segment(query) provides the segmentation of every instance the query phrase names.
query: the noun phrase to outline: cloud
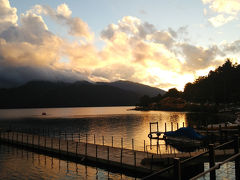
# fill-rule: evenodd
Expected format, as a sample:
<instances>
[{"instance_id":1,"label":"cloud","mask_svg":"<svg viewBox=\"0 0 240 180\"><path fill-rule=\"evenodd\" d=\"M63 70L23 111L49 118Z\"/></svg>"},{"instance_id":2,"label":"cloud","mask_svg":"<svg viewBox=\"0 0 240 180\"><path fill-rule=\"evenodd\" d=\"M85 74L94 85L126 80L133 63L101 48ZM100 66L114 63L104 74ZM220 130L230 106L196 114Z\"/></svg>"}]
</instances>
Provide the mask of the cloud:
<instances>
[{"instance_id":1,"label":"cloud","mask_svg":"<svg viewBox=\"0 0 240 180\"><path fill-rule=\"evenodd\" d=\"M237 19L233 16L227 16L227 17L221 14L220 14L216 16L208 19L209 22L215 27L219 27L235 19Z\"/></svg>"},{"instance_id":2,"label":"cloud","mask_svg":"<svg viewBox=\"0 0 240 180\"><path fill-rule=\"evenodd\" d=\"M120 80L133 79L133 75L135 74L135 68L130 66L131 65L119 64L111 64L113 65L109 65L106 67L98 68L93 71L91 75L92 80L101 80L99 79L106 81L113 81Z\"/></svg>"},{"instance_id":3,"label":"cloud","mask_svg":"<svg viewBox=\"0 0 240 180\"><path fill-rule=\"evenodd\" d=\"M207 13L208 13L206 8L205 9L204 7L203 12L206 17Z\"/></svg>"},{"instance_id":4,"label":"cloud","mask_svg":"<svg viewBox=\"0 0 240 180\"><path fill-rule=\"evenodd\" d=\"M62 23L68 26L69 30L68 32L72 35L78 37L84 38L89 41L90 41L93 39L94 35L90 30L87 23L85 22L81 19L77 17L73 17L71 16L72 12L67 5L66 3L59 5L56 10L48 6L39 5L35 5L33 9L30 10L30 12L34 12L34 13L47 15L51 17L53 19L57 21L55 22Z\"/></svg>"},{"instance_id":5,"label":"cloud","mask_svg":"<svg viewBox=\"0 0 240 180\"><path fill-rule=\"evenodd\" d=\"M17 13L17 9L16 8L12 8L10 5L9 1L7 0L0 0L0 33L5 30L9 28L11 26L16 26L17 24L18 17L16 13Z\"/></svg>"},{"instance_id":6,"label":"cloud","mask_svg":"<svg viewBox=\"0 0 240 180\"><path fill-rule=\"evenodd\" d=\"M155 26L147 22L141 22L141 20L135 17L129 16L125 16L117 23L119 24L111 24L101 32L101 37L104 39L111 39L114 35L114 33L121 32L128 34L129 36L133 36L136 38L145 38L147 35L152 33L155 32Z\"/></svg>"},{"instance_id":7,"label":"cloud","mask_svg":"<svg viewBox=\"0 0 240 180\"><path fill-rule=\"evenodd\" d=\"M107 28L102 31L101 35L107 44L101 53L105 55L105 59L112 59L112 61L116 61L116 60L128 63L130 62L136 64L143 66L151 66L154 64L166 69L171 65L176 70L179 63L172 52L168 49L174 42L174 41L171 35L168 31L157 31L154 26L147 22L142 22L139 18L129 17L124 17L116 24L110 24Z\"/></svg>"},{"instance_id":8,"label":"cloud","mask_svg":"<svg viewBox=\"0 0 240 180\"><path fill-rule=\"evenodd\" d=\"M172 33L170 33L166 31L156 31L155 33L154 31L154 35L153 33L149 38L153 40L154 42L163 44L167 47L170 48L174 42L174 40L171 34Z\"/></svg>"},{"instance_id":9,"label":"cloud","mask_svg":"<svg viewBox=\"0 0 240 180\"><path fill-rule=\"evenodd\" d=\"M148 22L144 22L139 18L131 16L125 16L117 22L108 25L101 33L101 39L105 45L99 50L93 41L94 35L90 30L87 23L77 17L72 17L72 11L66 4L62 4L54 9L48 6L37 5L19 16L16 15L17 9L11 7L8 1L4 1L6 5L0 7L4 11L0 11L2 18L0 22L0 62L0 87L4 85L9 86L14 84L20 84L32 80L70 81L81 80L101 81L130 80L155 86L164 85L166 89L175 86L179 88L183 88L186 81L192 80L194 76L189 74L214 64L216 57L221 56L221 50L216 46L205 48L190 44L185 40L188 35L187 26L181 27L175 30L171 28L163 29L158 29L152 24ZM81 38L72 39L70 41L55 34L50 30L44 20L45 16L49 16L53 20L67 28L70 34ZM7 24L3 29L1 24ZM83 37L86 41L81 41Z\"/></svg>"},{"instance_id":10,"label":"cloud","mask_svg":"<svg viewBox=\"0 0 240 180\"><path fill-rule=\"evenodd\" d=\"M89 80L85 74L81 74L80 72L74 72L66 70L61 70L61 71L50 68L51 67L45 68L34 67L24 66L18 66L12 67L8 66L4 67L1 63L0 72L0 88L3 87L13 87L33 80L37 80L56 81L54 82L59 81L72 82L82 80Z\"/></svg>"},{"instance_id":11,"label":"cloud","mask_svg":"<svg viewBox=\"0 0 240 180\"><path fill-rule=\"evenodd\" d=\"M68 42L50 32L42 17L30 10L20 15L19 24L17 22L18 17L16 14L16 8L10 7L9 1L2 1L0 5L1 10L0 13L2 18L0 22L0 28L4 24L8 24L8 26L4 26L4 29L1 29L0 34L0 83L0 87L7 87L24 83L30 80L51 80L68 81L81 80L83 79L88 80L88 72L72 68L71 63L75 65L72 61L68 64L60 62L62 56L66 55L70 58L72 58L74 54L71 54L72 48L77 48L82 52L85 50L92 54L89 49L92 48L86 48L87 45L76 44ZM69 11L61 5L58 9L65 17L70 15ZM82 57L87 59L87 53L83 53ZM80 59L75 58L77 62Z\"/></svg>"},{"instance_id":12,"label":"cloud","mask_svg":"<svg viewBox=\"0 0 240 180\"><path fill-rule=\"evenodd\" d=\"M190 44L185 43L178 46L181 48L183 54L182 54L185 60L185 64L181 67L185 70L183 71L196 71L200 69L204 69L210 66L215 65L216 65L214 59L218 56L222 56L226 55L216 46L213 46L209 48L204 48L200 46L191 45L192 44Z\"/></svg>"},{"instance_id":13,"label":"cloud","mask_svg":"<svg viewBox=\"0 0 240 180\"><path fill-rule=\"evenodd\" d=\"M57 12L56 10L57 14L64 16L63 17L69 18L71 16L72 12L67 5L68 4L63 3L65 4L62 4L57 7Z\"/></svg>"},{"instance_id":14,"label":"cloud","mask_svg":"<svg viewBox=\"0 0 240 180\"><path fill-rule=\"evenodd\" d=\"M209 5L208 6L209 10L210 10L215 13L217 13L217 15L208 19L209 22L215 27L219 27L223 25L236 19L240 11L240 1L238 0L202 0L203 4ZM207 10L208 9L204 8L204 15L207 16Z\"/></svg>"},{"instance_id":15,"label":"cloud","mask_svg":"<svg viewBox=\"0 0 240 180\"><path fill-rule=\"evenodd\" d=\"M7 29L1 33L0 32L0 37L4 39L9 42L25 42L25 41L30 43L37 44L43 43L43 41L47 39L51 39L53 36L53 34L52 33L48 31L48 29L41 16L34 14L26 13L28 14L22 14L20 18L21 26L11 26Z\"/></svg>"},{"instance_id":16,"label":"cloud","mask_svg":"<svg viewBox=\"0 0 240 180\"><path fill-rule=\"evenodd\" d=\"M223 46L223 50L229 53L239 53L240 49L240 40L237 40L231 43L224 43Z\"/></svg>"},{"instance_id":17,"label":"cloud","mask_svg":"<svg viewBox=\"0 0 240 180\"><path fill-rule=\"evenodd\" d=\"M202 1L204 4L208 4L210 9L215 12L219 13L223 13L227 14L236 15L240 10L240 1L238 0L226 0L228 1L224 0L203 0Z\"/></svg>"}]
</instances>

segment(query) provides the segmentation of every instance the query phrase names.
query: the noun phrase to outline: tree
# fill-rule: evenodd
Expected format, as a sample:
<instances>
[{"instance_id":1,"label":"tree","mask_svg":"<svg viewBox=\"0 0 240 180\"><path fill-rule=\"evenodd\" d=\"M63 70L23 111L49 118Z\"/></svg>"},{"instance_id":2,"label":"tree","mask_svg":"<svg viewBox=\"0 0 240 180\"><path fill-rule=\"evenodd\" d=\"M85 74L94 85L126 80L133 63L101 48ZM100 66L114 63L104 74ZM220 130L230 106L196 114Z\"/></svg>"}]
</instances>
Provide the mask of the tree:
<instances>
[{"instance_id":1,"label":"tree","mask_svg":"<svg viewBox=\"0 0 240 180\"><path fill-rule=\"evenodd\" d=\"M168 97L177 97L175 98L180 97L181 94L176 88L172 88L168 90L168 92L163 96Z\"/></svg>"},{"instance_id":2,"label":"tree","mask_svg":"<svg viewBox=\"0 0 240 180\"><path fill-rule=\"evenodd\" d=\"M141 97L140 100L139 106L146 107L151 103L151 98L147 95L145 95Z\"/></svg>"},{"instance_id":3,"label":"tree","mask_svg":"<svg viewBox=\"0 0 240 180\"><path fill-rule=\"evenodd\" d=\"M186 100L196 102L208 102L221 103L238 102L240 99L240 86L238 82L240 81L240 65L234 64L228 59L227 59L225 63L221 66L220 66L213 71L210 71L208 75L206 76L201 76L198 78L192 83L187 83L185 86L183 96Z\"/></svg>"}]
</instances>

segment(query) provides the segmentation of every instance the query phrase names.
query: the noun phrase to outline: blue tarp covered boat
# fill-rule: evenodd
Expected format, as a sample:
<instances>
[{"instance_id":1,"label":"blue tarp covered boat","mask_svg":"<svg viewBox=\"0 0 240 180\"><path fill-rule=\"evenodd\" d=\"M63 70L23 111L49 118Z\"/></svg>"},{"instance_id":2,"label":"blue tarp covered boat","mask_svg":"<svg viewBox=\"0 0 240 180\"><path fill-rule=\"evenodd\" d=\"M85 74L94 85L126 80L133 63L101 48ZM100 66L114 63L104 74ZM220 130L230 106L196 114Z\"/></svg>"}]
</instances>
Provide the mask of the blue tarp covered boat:
<instances>
[{"instance_id":1,"label":"blue tarp covered boat","mask_svg":"<svg viewBox=\"0 0 240 180\"><path fill-rule=\"evenodd\" d=\"M204 136L203 136L195 131L193 128L189 127L183 127L175 131L173 131L165 132L164 135L166 136L179 137L183 137L195 140L200 140L204 139Z\"/></svg>"},{"instance_id":2,"label":"blue tarp covered boat","mask_svg":"<svg viewBox=\"0 0 240 180\"><path fill-rule=\"evenodd\" d=\"M193 128L189 127L184 127L175 131L171 131L167 132L164 133L164 138L166 142L166 144L169 144L173 146L177 149L181 151L185 151L185 152L189 151L193 151L193 150L198 148L204 145L204 142L205 136L203 136L195 131Z\"/></svg>"}]
</instances>

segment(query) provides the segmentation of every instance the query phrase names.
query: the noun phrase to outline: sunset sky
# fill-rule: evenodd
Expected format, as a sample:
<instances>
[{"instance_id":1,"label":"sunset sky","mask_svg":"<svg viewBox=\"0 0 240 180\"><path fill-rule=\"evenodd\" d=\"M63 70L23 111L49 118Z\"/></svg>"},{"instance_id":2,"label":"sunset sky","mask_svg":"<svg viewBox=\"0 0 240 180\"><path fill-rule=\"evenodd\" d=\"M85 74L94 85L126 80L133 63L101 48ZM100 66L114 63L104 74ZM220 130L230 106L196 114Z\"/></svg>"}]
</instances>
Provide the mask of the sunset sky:
<instances>
[{"instance_id":1,"label":"sunset sky","mask_svg":"<svg viewBox=\"0 0 240 180\"><path fill-rule=\"evenodd\" d=\"M226 58L231 58L233 62L240 62L239 54L240 46L240 0L170 0L166 1L156 0L70 0L63 1L59 0L0 0L0 87L7 87L33 80L67 81L71 82L79 80L98 81L105 81L128 80L154 86L166 90L175 87L182 91L186 82L191 82L200 75L205 75L216 67L224 63Z\"/></svg>"}]
</instances>

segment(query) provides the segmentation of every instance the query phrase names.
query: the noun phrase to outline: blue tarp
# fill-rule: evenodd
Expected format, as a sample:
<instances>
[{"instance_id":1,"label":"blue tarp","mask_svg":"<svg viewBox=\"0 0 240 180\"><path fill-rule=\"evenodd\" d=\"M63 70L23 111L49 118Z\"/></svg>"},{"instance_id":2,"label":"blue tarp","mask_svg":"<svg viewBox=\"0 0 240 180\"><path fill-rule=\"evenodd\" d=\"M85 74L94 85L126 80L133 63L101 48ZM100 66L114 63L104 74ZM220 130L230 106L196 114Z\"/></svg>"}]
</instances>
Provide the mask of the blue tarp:
<instances>
[{"instance_id":1,"label":"blue tarp","mask_svg":"<svg viewBox=\"0 0 240 180\"><path fill-rule=\"evenodd\" d=\"M197 140L201 140L205 137L195 131L193 128L189 127L184 127L179 129L175 131L172 131L166 132L163 134L167 136L178 137L184 137Z\"/></svg>"}]
</instances>

